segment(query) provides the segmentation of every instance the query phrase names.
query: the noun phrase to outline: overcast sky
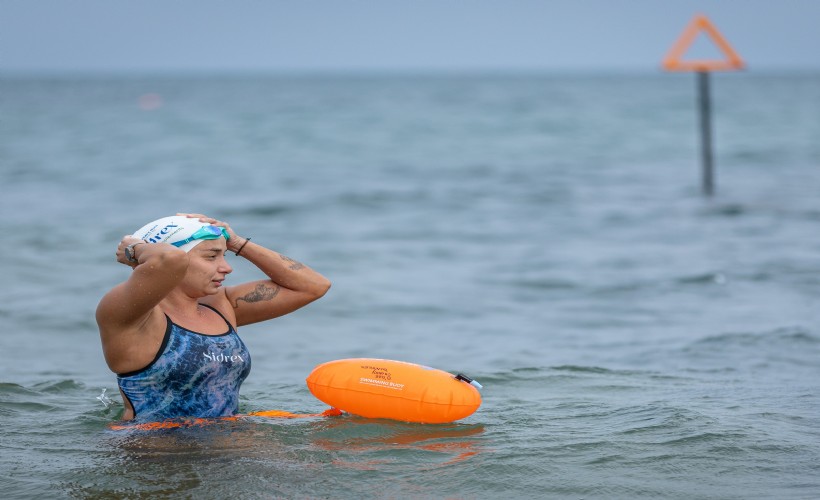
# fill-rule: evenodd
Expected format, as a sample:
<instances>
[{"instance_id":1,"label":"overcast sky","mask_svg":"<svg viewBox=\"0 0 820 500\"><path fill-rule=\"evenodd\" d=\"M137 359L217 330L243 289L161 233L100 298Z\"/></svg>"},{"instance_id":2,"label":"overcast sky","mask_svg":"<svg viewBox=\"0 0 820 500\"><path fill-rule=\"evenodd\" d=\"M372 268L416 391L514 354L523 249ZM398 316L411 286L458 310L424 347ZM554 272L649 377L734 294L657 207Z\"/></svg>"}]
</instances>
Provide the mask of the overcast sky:
<instances>
[{"instance_id":1,"label":"overcast sky","mask_svg":"<svg viewBox=\"0 0 820 500\"><path fill-rule=\"evenodd\" d=\"M0 73L35 72L210 72L367 71L491 70L556 71L657 71L661 60L695 13L705 13L753 70L798 69L820 71L820 0L289 0L0 0ZM703 36L686 56L719 56L717 50Z\"/></svg>"}]
</instances>

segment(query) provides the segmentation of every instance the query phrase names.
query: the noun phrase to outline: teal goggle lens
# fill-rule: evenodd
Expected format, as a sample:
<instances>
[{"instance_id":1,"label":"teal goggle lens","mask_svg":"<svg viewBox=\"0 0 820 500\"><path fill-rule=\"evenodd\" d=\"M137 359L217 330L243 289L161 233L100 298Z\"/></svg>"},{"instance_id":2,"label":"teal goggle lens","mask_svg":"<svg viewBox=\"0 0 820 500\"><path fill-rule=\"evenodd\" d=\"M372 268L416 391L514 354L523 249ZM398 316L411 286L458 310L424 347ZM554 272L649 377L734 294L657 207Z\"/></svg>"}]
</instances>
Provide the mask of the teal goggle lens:
<instances>
[{"instance_id":1,"label":"teal goggle lens","mask_svg":"<svg viewBox=\"0 0 820 500\"><path fill-rule=\"evenodd\" d=\"M188 238L170 244L176 247L180 247L190 242L197 240L210 240L217 239L223 235L226 240L230 240L230 236L224 228L212 225L204 226L199 229Z\"/></svg>"}]
</instances>

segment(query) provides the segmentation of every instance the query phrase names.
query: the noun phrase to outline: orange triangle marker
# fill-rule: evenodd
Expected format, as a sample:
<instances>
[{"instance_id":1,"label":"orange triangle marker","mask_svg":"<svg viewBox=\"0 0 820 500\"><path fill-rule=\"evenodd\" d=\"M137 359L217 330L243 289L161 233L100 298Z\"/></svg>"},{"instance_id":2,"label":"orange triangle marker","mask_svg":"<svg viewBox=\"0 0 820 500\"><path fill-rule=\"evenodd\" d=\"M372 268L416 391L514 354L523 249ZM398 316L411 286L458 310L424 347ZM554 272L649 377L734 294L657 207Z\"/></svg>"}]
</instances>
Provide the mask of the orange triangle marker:
<instances>
[{"instance_id":1,"label":"orange triangle marker","mask_svg":"<svg viewBox=\"0 0 820 500\"><path fill-rule=\"evenodd\" d=\"M726 40L718 31L705 15L699 14L694 17L684 30L680 37L667 54L662 63L663 68L667 71L695 71L699 72L714 71L729 71L743 69L745 65L741 58L732 48ZM701 31L705 32L727 58L723 60L694 60L682 61L681 58Z\"/></svg>"}]
</instances>

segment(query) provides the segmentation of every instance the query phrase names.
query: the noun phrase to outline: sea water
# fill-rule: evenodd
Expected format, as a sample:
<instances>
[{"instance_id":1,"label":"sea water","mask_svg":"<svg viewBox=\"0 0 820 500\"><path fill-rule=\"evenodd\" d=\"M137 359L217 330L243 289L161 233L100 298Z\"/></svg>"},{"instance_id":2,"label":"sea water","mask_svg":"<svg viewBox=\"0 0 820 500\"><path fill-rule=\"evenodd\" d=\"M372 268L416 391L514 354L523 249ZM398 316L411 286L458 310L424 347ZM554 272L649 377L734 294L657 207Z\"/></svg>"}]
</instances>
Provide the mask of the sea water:
<instances>
[{"instance_id":1,"label":"sea water","mask_svg":"<svg viewBox=\"0 0 820 500\"><path fill-rule=\"evenodd\" d=\"M406 75L84 76L0 78L0 211L2 218L0 317L0 488L3 498L765 498L818 498L820 486L820 75L749 73L712 76L716 195L701 194L696 86L693 75ZM113 258L119 239L154 218L190 210L228 221L239 234L310 265L333 281L326 297L288 316L239 330L253 355L253 371L242 388L241 411L277 409L309 413L325 410L303 381L317 363L351 357L399 359L466 374L483 383L483 406L468 419L443 426L344 417L289 420L254 419L152 433L111 431L122 410L115 379L104 364L94 317L97 300L130 272ZM259 273L240 257L228 256L234 268L228 284L257 278Z\"/></svg>"}]
</instances>

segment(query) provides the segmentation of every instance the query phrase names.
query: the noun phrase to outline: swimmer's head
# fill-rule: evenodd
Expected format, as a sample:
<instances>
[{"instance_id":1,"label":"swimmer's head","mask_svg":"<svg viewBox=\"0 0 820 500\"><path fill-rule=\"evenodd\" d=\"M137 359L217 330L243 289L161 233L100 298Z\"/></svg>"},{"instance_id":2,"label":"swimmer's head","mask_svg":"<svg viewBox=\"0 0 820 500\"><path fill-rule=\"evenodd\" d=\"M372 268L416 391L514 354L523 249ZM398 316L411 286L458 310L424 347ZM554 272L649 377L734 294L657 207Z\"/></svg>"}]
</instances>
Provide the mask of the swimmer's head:
<instances>
[{"instance_id":1,"label":"swimmer's head","mask_svg":"<svg viewBox=\"0 0 820 500\"><path fill-rule=\"evenodd\" d=\"M222 237L229 239L227 231L223 228L202 222L197 219L183 216L169 216L150 222L133 233L134 237L141 239L149 243L168 243L188 252L202 241L215 239Z\"/></svg>"}]
</instances>

